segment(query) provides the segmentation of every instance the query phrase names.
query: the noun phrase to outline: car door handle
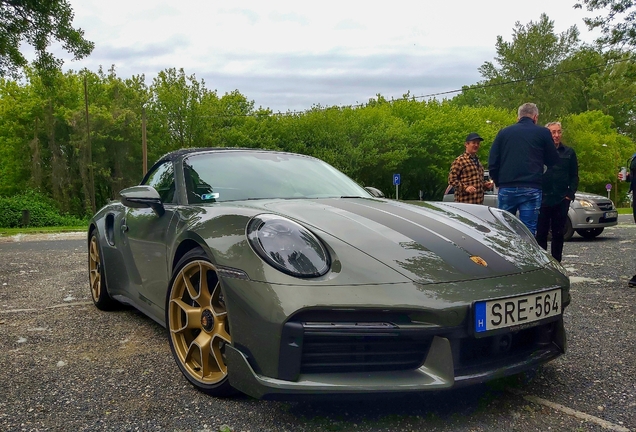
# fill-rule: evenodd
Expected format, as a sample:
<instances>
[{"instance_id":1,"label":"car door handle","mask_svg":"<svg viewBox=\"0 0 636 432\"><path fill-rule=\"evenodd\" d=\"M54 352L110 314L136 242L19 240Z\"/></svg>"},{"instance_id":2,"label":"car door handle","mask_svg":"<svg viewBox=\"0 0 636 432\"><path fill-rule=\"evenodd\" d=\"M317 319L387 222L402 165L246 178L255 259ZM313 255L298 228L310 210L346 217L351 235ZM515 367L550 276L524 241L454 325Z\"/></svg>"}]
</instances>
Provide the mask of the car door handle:
<instances>
[{"instance_id":1,"label":"car door handle","mask_svg":"<svg viewBox=\"0 0 636 432\"><path fill-rule=\"evenodd\" d=\"M124 219L122 219L121 223L121 227L120 227L122 234L127 232L128 230L128 226L126 224L126 220Z\"/></svg>"}]
</instances>

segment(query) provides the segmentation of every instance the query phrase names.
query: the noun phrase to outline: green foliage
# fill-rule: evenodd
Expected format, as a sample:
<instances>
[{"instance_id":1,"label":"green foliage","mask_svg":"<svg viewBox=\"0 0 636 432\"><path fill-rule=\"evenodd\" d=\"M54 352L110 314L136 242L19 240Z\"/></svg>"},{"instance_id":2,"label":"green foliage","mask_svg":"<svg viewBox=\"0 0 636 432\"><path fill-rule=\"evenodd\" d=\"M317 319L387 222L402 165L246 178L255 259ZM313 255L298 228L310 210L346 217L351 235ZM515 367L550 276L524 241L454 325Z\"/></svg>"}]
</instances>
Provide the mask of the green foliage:
<instances>
[{"instance_id":1,"label":"green foliage","mask_svg":"<svg viewBox=\"0 0 636 432\"><path fill-rule=\"evenodd\" d=\"M608 14L605 16L598 16L591 18L585 18L584 21L590 30L599 28L602 32L602 36L598 39L598 43L602 45L630 45L636 48L636 3L632 0L585 0L574 5L575 8L585 8L590 12L602 10Z\"/></svg>"},{"instance_id":2,"label":"green foliage","mask_svg":"<svg viewBox=\"0 0 636 432\"><path fill-rule=\"evenodd\" d=\"M476 88L465 88L464 95L458 96L457 103L484 106L491 105L508 109L515 109L524 103L530 101L538 104L543 116L552 117L567 113L567 98L563 98L561 94L566 78L558 76L560 64L579 46L579 33L575 25L559 35L554 32L554 22L550 20L547 15L542 14L537 22L530 21L526 26L517 22L513 30L512 41L507 43L502 36L497 36L495 62L486 62L478 69L484 79Z\"/></svg>"},{"instance_id":3,"label":"green foliage","mask_svg":"<svg viewBox=\"0 0 636 432\"><path fill-rule=\"evenodd\" d=\"M30 177L29 161L30 147L30 136L29 119L33 104L32 98L16 82L0 79L0 196L17 193Z\"/></svg>"},{"instance_id":4,"label":"green foliage","mask_svg":"<svg viewBox=\"0 0 636 432\"><path fill-rule=\"evenodd\" d=\"M517 102L511 103L518 94L467 90L462 96L449 101L418 101L408 95L398 100L388 100L380 95L357 108L316 107L303 113L273 115L270 110L258 108L237 90L220 96L206 88L205 83L179 69L168 69L160 73L150 86L146 86L144 76L121 79L113 67L107 71L56 72L43 81L41 76L27 69L25 82L0 79L0 196L11 196L29 189L39 190L42 196L50 197L63 214L71 214L81 219L117 196L121 189L139 183L143 175L142 154L142 124L146 124L149 166L165 153L184 147L241 147L275 149L312 155L327 161L364 186L378 187L389 197L395 197L392 174L401 173L400 199L415 200L421 195L426 200L439 200L447 184L448 171L452 160L464 151L463 142L469 132L478 132L485 140L479 153L482 163L486 162L491 143L499 129L515 122ZM551 53L550 68L579 68L581 73L568 75L572 83L553 90L551 104L565 114L553 117L542 114L544 122L561 119L565 127L565 139L580 155L582 189L600 194L616 174L613 162L634 152L634 143L629 137L634 125L635 64L625 53L613 52L615 63L602 69L586 70L585 65L607 59L606 55L593 49L568 50L555 34L550 43L538 52ZM524 64L523 52L542 35L551 31L551 23L542 17L541 23L518 27L515 43L523 40L523 50L502 41L501 55L521 58L518 62L501 59L509 70Z\"/></svg>"},{"instance_id":5,"label":"green foliage","mask_svg":"<svg viewBox=\"0 0 636 432\"><path fill-rule=\"evenodd\" d=\"M603 51L599 48L581 45L578 38L578 31L575 26L560 34L554 33L554 23L543 13L540 20L523 25L516 23L511 42L506 42L501 36L497 37L495 62L485 62L479 69L484 80L472 86L466 86L461 94L453 99L453 103L463 106L494 106L512 110L529 101L537 104L540 111L540 121L545 123L568 115L594 110L600 110L612 116L614 127L636 139L636 119L633 114L636 107L636 61L631 53L618 50Z\"/></svg>"},{"instance_id":6,"label":"green foliage","mask_svg":"<svg viewBox=\"0 0 636 432\"><path fill-rule=\"evenodd\" d=\"M605 185L609 183L614 185L612 193L613 197L623 197L627 192L628 184L617 182L617 175L621 166L625 166L627 160L636 150L636 144L629 139L612 128L612 118L599 111L591 111L583 113L571 115L564 118L562 123L564 132L563 140L566 145L573 147L577 154L579 164L580 190L604 195L606 191Z\"/></svg>"},{"instance_id":7,"label":"green foliage","mask_svg":"<svg viewBox=\"0 0 636 432\"><path fill-rule=\"evenodd\" d=\"M608 51L601 57L607 59L607 65L598 69L585 80L586 91L585 96L587 100L586 110L599 110L612 117L612 126L622 133L636 140L636 117L634 113L636 109L636 60L631 53L619 51ZM584 112L580 110L571 112Z\"/></svg>"},{"instance_id":8,"label":"green foliage","mask_svg":"<svg viewBox=\"0 0 636 432\"><path fill-rule=\"evenodd\" d=\"M35 49L37 58L34 64L37 69L44 72L54 71L61 66L62 61L54 57L48 50L52 40L61 42L65 50L73 54L75 59L80 59L89 55L95 47L93 43L84 39L84 30L72 28L72 23L74 15L70 4L65 0L34 1L30 0L0 0L0 77L11 75L16 75L18 69L27 65L27 61L20 50L21 44L25 42Z\"/></svg>"},{"instance_id":9,"label":"green foliage","mask_svg":"<svg viewBox=\"0 0 636 432\"><path fill-rule=\"evenodd\" d=\"M53 201L40 193L32 190L28 190L24 192L10 197L0 197L0 228L13 228L22 226L24 209L29 211L29 227L68 226L81 226L86 224L86 221L72 216L61 214Z\"/></svg>"}]
</instances>

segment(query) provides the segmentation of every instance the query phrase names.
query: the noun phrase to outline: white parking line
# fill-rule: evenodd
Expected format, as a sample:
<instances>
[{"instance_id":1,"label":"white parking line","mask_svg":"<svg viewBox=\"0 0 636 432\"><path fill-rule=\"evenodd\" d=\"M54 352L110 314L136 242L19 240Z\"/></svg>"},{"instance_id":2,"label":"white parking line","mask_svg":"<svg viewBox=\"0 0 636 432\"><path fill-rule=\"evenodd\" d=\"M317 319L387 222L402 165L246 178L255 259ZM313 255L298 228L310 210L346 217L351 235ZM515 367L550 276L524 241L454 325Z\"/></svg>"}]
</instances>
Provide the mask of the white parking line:
<instances>
[{"instance_id":1,"label":"white parking line","mask_svg":"<svg viewBox=\"0 0 636 432\"><path fill-rule=\"evenodd\" d=\"M528 401L536 404L545 406L582 420L597 424L598 425L605 429L618 432L630 432L630 429L620 425L615 424L592 415L572 409L557 403L555 403L539 397L531 395L523 395L522 392L515 389L508 389L508 391L516 395L521 396Z\"/></svg>"}]
</instances>

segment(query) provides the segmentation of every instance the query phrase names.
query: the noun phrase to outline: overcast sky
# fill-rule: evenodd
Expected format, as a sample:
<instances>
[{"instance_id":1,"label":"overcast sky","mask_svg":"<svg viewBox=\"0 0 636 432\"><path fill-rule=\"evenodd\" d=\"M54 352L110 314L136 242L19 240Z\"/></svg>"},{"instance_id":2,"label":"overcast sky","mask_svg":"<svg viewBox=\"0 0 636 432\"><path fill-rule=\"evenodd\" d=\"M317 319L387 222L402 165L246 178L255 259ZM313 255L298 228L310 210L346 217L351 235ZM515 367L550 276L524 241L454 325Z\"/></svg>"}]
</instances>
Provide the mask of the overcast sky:
<instances>
[{"instance_id":1,"label":"overcast sky","mask_svg":"<svg viewBox=\"0 0 636 432\"><path fill-rule=\"evenodd\" d=\"M204 80L208 89L217 90L220 95L236 89L259 106L275 111L304 110L313 106L350 105L365 102L379 93L388 98L398 98L408 91L415 97L458 89L481 80L477 68L494 57L497 34L510 42L515 22L537 21L544 11L554 23L556 31L561 32L576 24L584 41L591 42L595 35L587 31L582 19L591 13L571 8L576 0L539 0L523 3L508 0L404 1L371 2L367 1L268 1L126 0L69 0L75 13L74 26L82 28L87 39L95 42L95 50L89 58L81 61L65 61L65 68L97 70L100 65L106 70L113 64L121 79L145 73L148 85L160 70L173 67Z\"/></svg>"}]
</instances>

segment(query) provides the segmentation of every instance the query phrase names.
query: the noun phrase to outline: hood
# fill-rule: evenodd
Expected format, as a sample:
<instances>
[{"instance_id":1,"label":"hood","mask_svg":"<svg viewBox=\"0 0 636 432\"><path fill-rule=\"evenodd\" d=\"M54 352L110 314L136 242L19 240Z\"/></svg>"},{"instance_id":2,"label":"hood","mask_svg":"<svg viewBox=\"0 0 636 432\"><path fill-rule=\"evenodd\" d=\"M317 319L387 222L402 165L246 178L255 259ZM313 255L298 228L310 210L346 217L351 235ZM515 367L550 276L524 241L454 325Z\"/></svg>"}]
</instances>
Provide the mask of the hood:
<instances>
[{"instance_id":1,"label":"hood","mask_svg":"<svg viewBox=\"0 0 636 432\"><path fill-rule=\"evenodd\" d=\"M593 201L605 201L610 200L606 197L601 195L584 192L576 192L575 197L577 199L583 199Z\"/></svg>"},{"instance_id":2,"label":"hood","mask_svg":"<svg viewBox=\"0 0 636 432\"><path fill-rule=\"evenodd\" d=\"M342 198L338 199L303 200L282 200L250 203L250 207L258 207L264 211L284 215L308 227L326 243L331 246L330 237L336 237L341 242L365 254L372 259L389 267L415 282L422 284L441 283L498 277L532 271L546 266L550 260L535 242L528 241L508 228L492 214L487 206L433 202L425 203L421 206L384 200L360 198ZM346 263L347 250L334 250L340 260Z\"/></svg>"}]
</instances>

